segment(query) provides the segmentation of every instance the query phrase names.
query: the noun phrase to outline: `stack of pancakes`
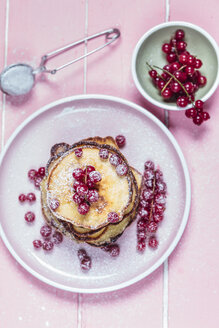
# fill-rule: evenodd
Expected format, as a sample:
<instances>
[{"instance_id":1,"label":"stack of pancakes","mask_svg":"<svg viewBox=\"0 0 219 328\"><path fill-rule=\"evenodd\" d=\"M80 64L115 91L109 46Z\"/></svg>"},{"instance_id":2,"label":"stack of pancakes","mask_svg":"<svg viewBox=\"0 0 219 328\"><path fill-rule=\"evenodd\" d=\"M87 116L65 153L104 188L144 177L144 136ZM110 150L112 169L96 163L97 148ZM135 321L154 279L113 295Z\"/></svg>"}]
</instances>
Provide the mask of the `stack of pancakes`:
<instances>
[{"instance_id":1,"label":"stack of pancakes","mask_svg":"<svg viewBox=\"0 0 219 328\"><path fill-rule=\"evenodd\" d=\"M72 145L62 143L54 145L51 150L51 156L47 164L45 177L41 183L41 194L42 210L46 221L62 233L79 242L85 242L91 245L98 246L104 246L117 240L117 239L131 223L134 220L139 200L141 181L141 174L129 165L126 159L119 149L114 139L110 137L103 138L97 137L86 139ZM102 179L97 185L99 196L98 201L90 204L90 211L85 215L80 215L77 209L78 205L73 201L72 197L74 193L73 187L74 179L72 175L73 170L77 168L85 168L89 165L95 166L96 171L100 172ZM99 152L100 149L107 149L109 153L109 158L112 154L116 154L128 168L128 173L122 177L116 173L116 167L110 164L109 159L100 159ZM107 218L110 212L116 212L120 219L115 223L110 223ZM59 205L56 209L52 209L50 205L51 199L58 199ZM75 150L79 148L83 149L83 154L80 158L75 155Z\"/></svg>"}]
</instances>

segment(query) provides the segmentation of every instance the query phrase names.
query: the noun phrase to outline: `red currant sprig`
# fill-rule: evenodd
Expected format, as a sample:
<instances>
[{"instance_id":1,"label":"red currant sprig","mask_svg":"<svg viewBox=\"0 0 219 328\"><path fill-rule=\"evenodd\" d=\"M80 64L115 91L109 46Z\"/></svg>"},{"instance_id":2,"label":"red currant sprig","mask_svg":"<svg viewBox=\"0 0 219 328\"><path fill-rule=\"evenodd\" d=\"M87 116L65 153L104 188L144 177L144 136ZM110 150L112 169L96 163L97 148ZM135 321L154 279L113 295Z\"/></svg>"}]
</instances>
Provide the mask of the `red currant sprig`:
<instances>
[{"instance_id":1,"label":"red currant sprig","mask_svg":"<svg viewBox=\"0 0 219 328\"><path fill-rule=\"evenodd\" d=\"M166 202L167 192L167 188L166 184L163 179L163 173L159 169L155 169L155 164L151 161L146 161L144 167L143 182L141 192L141 197L138 209L137 210L137 215L138 219L137 224L137 250L141 252L145 250L147 241L149 247L154 248L158 247L158 241L156 238L156 233L159 227L159 223L163 221Z\"/></svg>"},{"instance_id":2,"label":"red currant sprig","mask_svg":"<svg viewBox=\"0 0 219 328\"><path fill-rule=\"evenodd\" d=\"M185 112L186 117L193 119L193 123L199 126L200 125L205 121L209 119L210 119L210 117L209 113L203 111L204 106L204 102L200 100L196 100L194 104L194 98L189 88L190 87L185 84L183 85L180 81L180 80L176 78L176 76L166 70L154 65L154 67L163 71L171 77L179 85L186 95L186 96L187 97L183 96L178 97L177 101L177 105L180 107L185 107L190 103L191 103L193 107L189 109L188 108ZM161 91L161 94L164 98L165 87L169 81L168 81Z\"/></svg>"},{"instance_id":3,"label":"red currant sprig","mask_svg":"<svg viewBox=\"0 0 219 328\"><path fill-rule=\"evenodd\" d=\"M160 91L162 97L166 100L174 99L177 105L182 108L186 107L191 103L193 108L187 109L185 113L186 117L191 118L196 125L199 125L210 118L209 114L203 110L205 104L200 100L195 100L195 93L199 88L204 86L207 82L206 76L201 75L199 69L202 65L202 61L189 53L186 49L187 43L184 41L185 33L182 29L178 29L171 39L169 43L164 43L162 46L162 50L166 57L168 63L162 68L156 66L152 66L147 63L150 69L149 74L154 84ZM156 68L163 70L160 76L155 68Z\"/></svg>"}]
</instances>

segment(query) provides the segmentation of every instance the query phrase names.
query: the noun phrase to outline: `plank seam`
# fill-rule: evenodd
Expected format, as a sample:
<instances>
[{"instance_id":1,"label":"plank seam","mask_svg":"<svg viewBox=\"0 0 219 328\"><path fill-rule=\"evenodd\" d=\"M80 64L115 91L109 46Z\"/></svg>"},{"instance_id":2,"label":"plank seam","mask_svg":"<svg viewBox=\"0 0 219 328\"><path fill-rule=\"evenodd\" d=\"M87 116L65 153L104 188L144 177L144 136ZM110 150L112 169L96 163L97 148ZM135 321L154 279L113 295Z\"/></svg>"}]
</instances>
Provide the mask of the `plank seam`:
<instances>
[{"instance_id":1,"label":"plank seam","mask_svg":"<svg viewBox=\"0 0 219 328\"><path fill-rule=\"evenodd\" d=\"M9 0L6 0L6 4L5 19L5 41L4 60L4 67L8 66L7 65L8 51L8 39L9 21ZM1 145L2 151L4 147L5 131L5 118L6 100L6 96L7 95L3 94L2 99L2 122L1 141Z\"/></svg>"},{"instance_id":2,"label":"plank seam","mask_svg":"<svg viewBox=\"0 0 219 328\"><path fill-rule=\"evenodd\" d=\"M87 92L87 57L85 57L84 60L84 87L83 85L84 90L83 90L85 95ZM86 0L85 5L85 37L89 36L88 35L88 0ZM85 45L84 54L86 55L88 51L87 43L89 42L85 41Z\"/></svg>"},{"instance_id":3,"label":"plank seam","mask_svg":"<svg viewBox=\"0 0 219 328\"><path fill-rule=\"evenodd\" d=\"M168 302L169 304L168 285L169 274L168 265L168 258L167 258L164 263L163 268L163 328L168 328ZM170 18L170 0L165 0L165 22L168 22ZM169 128L169 114L168 110L165 110L164 113L164 122L167 128Z\"/></svg>"}]
</instances>

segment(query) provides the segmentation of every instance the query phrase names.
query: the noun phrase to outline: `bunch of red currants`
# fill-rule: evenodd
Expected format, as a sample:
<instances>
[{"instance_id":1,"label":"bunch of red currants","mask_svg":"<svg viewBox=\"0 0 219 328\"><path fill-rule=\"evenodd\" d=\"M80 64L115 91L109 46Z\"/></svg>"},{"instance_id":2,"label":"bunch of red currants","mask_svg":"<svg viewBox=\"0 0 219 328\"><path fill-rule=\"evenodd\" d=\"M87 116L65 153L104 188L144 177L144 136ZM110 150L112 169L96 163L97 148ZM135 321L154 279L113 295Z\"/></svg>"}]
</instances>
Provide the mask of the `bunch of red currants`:
<instances>
[{"instance_id":1,"label":"bunch of red currants","mask_svg":"<svg viewBox=\"0 0 219 328\"><path fill-rule=\"evenodd\" d=\"M196 125L200 125L206 120L210 119L210 115L204 110L204 102L200 100L195 100L195 94L199 88L205 86L207 82L207 78L199 71L202 65L202 61L187 51L187 44L184 39L185 37L185 32L179 28L171 39L169 43L164 43L162 46L162 50L166 56L167 64L162 68L155 66L153 67L148 64L150 68L149 74L152 79L154 84L160 91L162 97L166 100L176 101L177 106L182 108L187 107L190 103L192 107L186 110L185 113L186 117L191 118ZM160 75L155 68L162 70Z\"/></svg>"}]
</instances>

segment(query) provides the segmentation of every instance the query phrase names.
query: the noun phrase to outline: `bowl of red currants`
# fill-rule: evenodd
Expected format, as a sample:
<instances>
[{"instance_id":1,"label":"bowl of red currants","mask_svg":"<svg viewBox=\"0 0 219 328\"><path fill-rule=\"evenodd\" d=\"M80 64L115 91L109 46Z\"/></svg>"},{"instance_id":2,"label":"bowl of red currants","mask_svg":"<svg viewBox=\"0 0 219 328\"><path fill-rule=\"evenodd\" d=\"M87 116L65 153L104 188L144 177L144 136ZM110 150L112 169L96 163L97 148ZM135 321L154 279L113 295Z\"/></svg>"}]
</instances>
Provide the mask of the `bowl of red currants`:
<instances>
[{"instance_id":1,"label":"bowl of red currants","mask_svg":"<svg viewBox=\"0 0 219 328\"><path fill-rule=\"evenodd\" d=\"M215 91L219 83L219 53L218 46L214 39L203 29L193 24L185 22L169 22L155 26L142 36L135 47L132 58L132 75L137 88L146 99L153 104L161 108L168 110L185 110L185 115L193 120L196 125L200 125L211 117L209 114L204 103Z\"/></svg>"}]
</instances>

